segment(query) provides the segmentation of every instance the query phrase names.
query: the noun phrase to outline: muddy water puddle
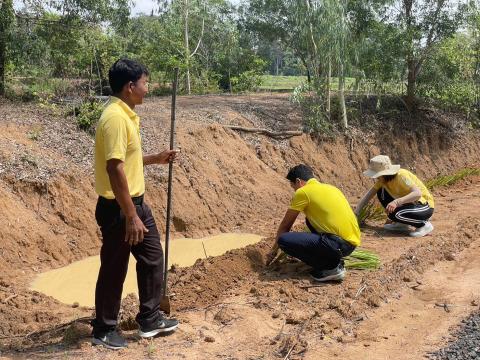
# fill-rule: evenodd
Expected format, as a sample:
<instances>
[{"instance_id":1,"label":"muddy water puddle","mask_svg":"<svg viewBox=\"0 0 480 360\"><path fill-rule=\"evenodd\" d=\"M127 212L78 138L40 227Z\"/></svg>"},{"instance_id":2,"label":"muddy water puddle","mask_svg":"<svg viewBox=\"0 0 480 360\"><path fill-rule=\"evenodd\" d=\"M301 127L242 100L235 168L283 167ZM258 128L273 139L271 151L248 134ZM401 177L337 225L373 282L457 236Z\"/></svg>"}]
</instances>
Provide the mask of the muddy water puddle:
<instances>
[{"instance_id":1,"label":"muddy water puddle","mask_svg":"<svg viewBox=\"0 0 480 360\"><path fill-rule=\"evenodd\" d=\"M31 289L53 297L64 303L71 304L76 302L83 306L94 306L94 291L100 264L99 256L94 256L75 262L65 267L49 271L38 275L31 285ZM230 250L240 248L259 242L263 237L259 235L238 233L228 233L200 239L191 239L183 238L173 239L170 243L169 264L175 264L181 267L192 266L198 258L205 258L205 254L209 256L219 256ZM130 255L129 267L123 290L123 296L133 292L138 295L135 267L136 260Z\"/></svg>"}]
</instances>

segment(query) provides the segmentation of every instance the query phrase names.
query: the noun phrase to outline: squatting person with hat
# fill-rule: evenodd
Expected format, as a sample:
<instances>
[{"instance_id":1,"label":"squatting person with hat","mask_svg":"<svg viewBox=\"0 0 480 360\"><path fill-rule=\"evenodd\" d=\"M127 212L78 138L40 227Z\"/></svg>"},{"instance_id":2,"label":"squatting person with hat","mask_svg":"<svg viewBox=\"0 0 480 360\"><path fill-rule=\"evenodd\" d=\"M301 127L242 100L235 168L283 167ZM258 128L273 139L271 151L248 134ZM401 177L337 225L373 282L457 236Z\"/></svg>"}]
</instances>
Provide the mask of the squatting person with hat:
<instances>
[{"instance_id":1,"label":"squatting person with hat","mask_svg":"<svg viewBox=\"0 0 480 360\"><path fill-rule=\"evenodd\" d=\"M342 281L345 276L345 271L342 258L351 254L360 243L360 230L356 217L343 193L337 188L331 185L322 183L315 178L312 170L309 166L301 164L290 169L287 176L291 186L295 191L289 207L284 216L278 228L274 244L266 259L268 264L277 254L279 248L289 255L299 259L313 268L311 275L315 281ZM307 226L311 232L289 232L300 212L305 214Z\"/></svg>"},{"instance_id":2,"label":"squatting person with hat","mask_svg":"<svg viewBox=\"0 0 480 360\"><path fill-rule=\"evenodd\" d=\"M144 200L145 185L144 180L144 166L152 164L167 164L175 159L176 151L167 150L153 155L143 155L140 131L140 119L134 111L136 105L142 104L144 98L148 91L148 71L143 65L128 59L120 59L113 64L109 71L109 81L113 94L100 119L96 130L95 145L95 187L98 197L95 216L102 235L102 245L100 253L101 265L95 290L95 304L96 318L92 321L93 331L93 344L100 345L113 349L126 348L126 341L116 330L123 286L127 271L130 253L135 257L140 306L136 320L139 325L139 335L145 339L164 332L172 331L179 325L177 320L165 318L160 310L164 266L163 251L160 241L160 235L150 209Z\"/></svg>"},{"instance_id":3,"label":"squatting person with hat","mask_svg":"<svg viewBox=\"0 0 480 360\"><path fill-rule=\"evenodd\" d=\"M392 222L384 225L385 229L391 231L409 231L413 226L415 231L410 231L409 235L415 237L421 237L426 235L433 231L433 224L429 221L432 216L434 211L434 200L432 194L418 177L410 171L401 168L400 165L393 165L389 157L385 155L379 155L372 158L369 163L369 168L363 174L376 180L375 184L363 197L360 201L355 212L358 217L362 210L371 199L376 195Z\"/></svg>"}]
</instances>

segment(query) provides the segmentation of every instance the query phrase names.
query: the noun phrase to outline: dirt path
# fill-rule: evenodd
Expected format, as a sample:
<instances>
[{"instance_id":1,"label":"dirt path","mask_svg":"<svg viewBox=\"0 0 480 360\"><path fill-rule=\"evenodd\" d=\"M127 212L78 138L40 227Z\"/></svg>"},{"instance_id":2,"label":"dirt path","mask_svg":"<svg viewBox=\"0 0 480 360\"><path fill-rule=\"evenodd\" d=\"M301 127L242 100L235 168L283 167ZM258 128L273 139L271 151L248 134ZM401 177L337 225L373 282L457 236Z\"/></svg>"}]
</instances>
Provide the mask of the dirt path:
<instances>
[{"instance_id":1,"label":"dirt path","mask_svg":"<svg viewBox=\"0 0 480 360\"><path fill-rule=\"evenodd\" d=\"M392 359L421 359L429 352L437 350L444 345L452 326L456 325L478 307L480 296L480 241L476 240L471 246L460 253L455 261L447 261L441 262L427 271L421 279L421 285L415 290L411 289L402 291L400 300L392 302L369 315L369 318L358 327L356 338L344 344L333 341L324 342L315 344L307 354L306 359L332 359L337 358L357 360ZM447 304L446 308L441 306Z\"/></svg>"}]
</instances>

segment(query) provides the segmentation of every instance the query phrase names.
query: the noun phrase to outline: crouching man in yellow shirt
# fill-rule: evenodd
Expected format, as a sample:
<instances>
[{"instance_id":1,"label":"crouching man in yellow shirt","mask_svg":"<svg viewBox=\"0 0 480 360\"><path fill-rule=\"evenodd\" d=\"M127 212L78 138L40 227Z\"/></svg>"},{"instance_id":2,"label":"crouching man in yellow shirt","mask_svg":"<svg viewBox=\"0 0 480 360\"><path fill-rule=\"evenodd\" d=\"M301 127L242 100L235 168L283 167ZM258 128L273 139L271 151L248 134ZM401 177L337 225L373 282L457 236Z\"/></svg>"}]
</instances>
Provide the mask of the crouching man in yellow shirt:
<instances>
[{"instance_id":1,"label":"crouching man in yellow shirt","mask_svg":"<svg viewBox=\"0 0 480 360\"><path fill-rule=\"evenodd\" d=\"M342 258L351 254L360 243L360 230L356 217L343 193L337 188L331 185L322 183L315 179L311 168L302 164L294 167L288 172L287 178L295 192L288 209L278 228L273 248L267 257L267 263L275 257L279 248L289 255L295 257L309 265L314 269L310 273L315 281L342 281L345 276L345 271ZM311 232L289 232L300 212L304 213L306 217L306 224Z\"/></svg>"}]
</instances>

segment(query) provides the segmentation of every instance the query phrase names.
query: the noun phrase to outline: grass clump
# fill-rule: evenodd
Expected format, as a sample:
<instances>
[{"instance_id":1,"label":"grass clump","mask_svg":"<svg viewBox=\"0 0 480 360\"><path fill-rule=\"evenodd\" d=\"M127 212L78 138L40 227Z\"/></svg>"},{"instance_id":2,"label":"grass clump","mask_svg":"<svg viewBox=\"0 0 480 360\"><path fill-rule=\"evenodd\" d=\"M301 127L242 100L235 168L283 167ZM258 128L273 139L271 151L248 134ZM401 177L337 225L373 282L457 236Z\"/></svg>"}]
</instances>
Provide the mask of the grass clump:
<instances>
[{"instance_id":1,"label":"grass clump","mask_svg":"<svg viewBox=\"0 0 480 360\"><path fill-rule=\"evenodd\" d=\"M426 182L426 187L431 190L438 187L445 186L450 186L463 179L469 176L476 175L480 175L480 168L465 168L451 175L447 175L439 176Z\"/></svg>"},{"instance_id":2,"label":"grass clump","mask_svg":"<svg viewBox=\"0 0 480 360\"><path fill-rule=\"evenodd\" d=\"M385 211L382 206L378 205L374 202L370 202L362 209L358 217L358 221L360 225L364 225L366 221L366 220L379 221L385 220L386 216Z\"/></svg>"}]
</instances>

